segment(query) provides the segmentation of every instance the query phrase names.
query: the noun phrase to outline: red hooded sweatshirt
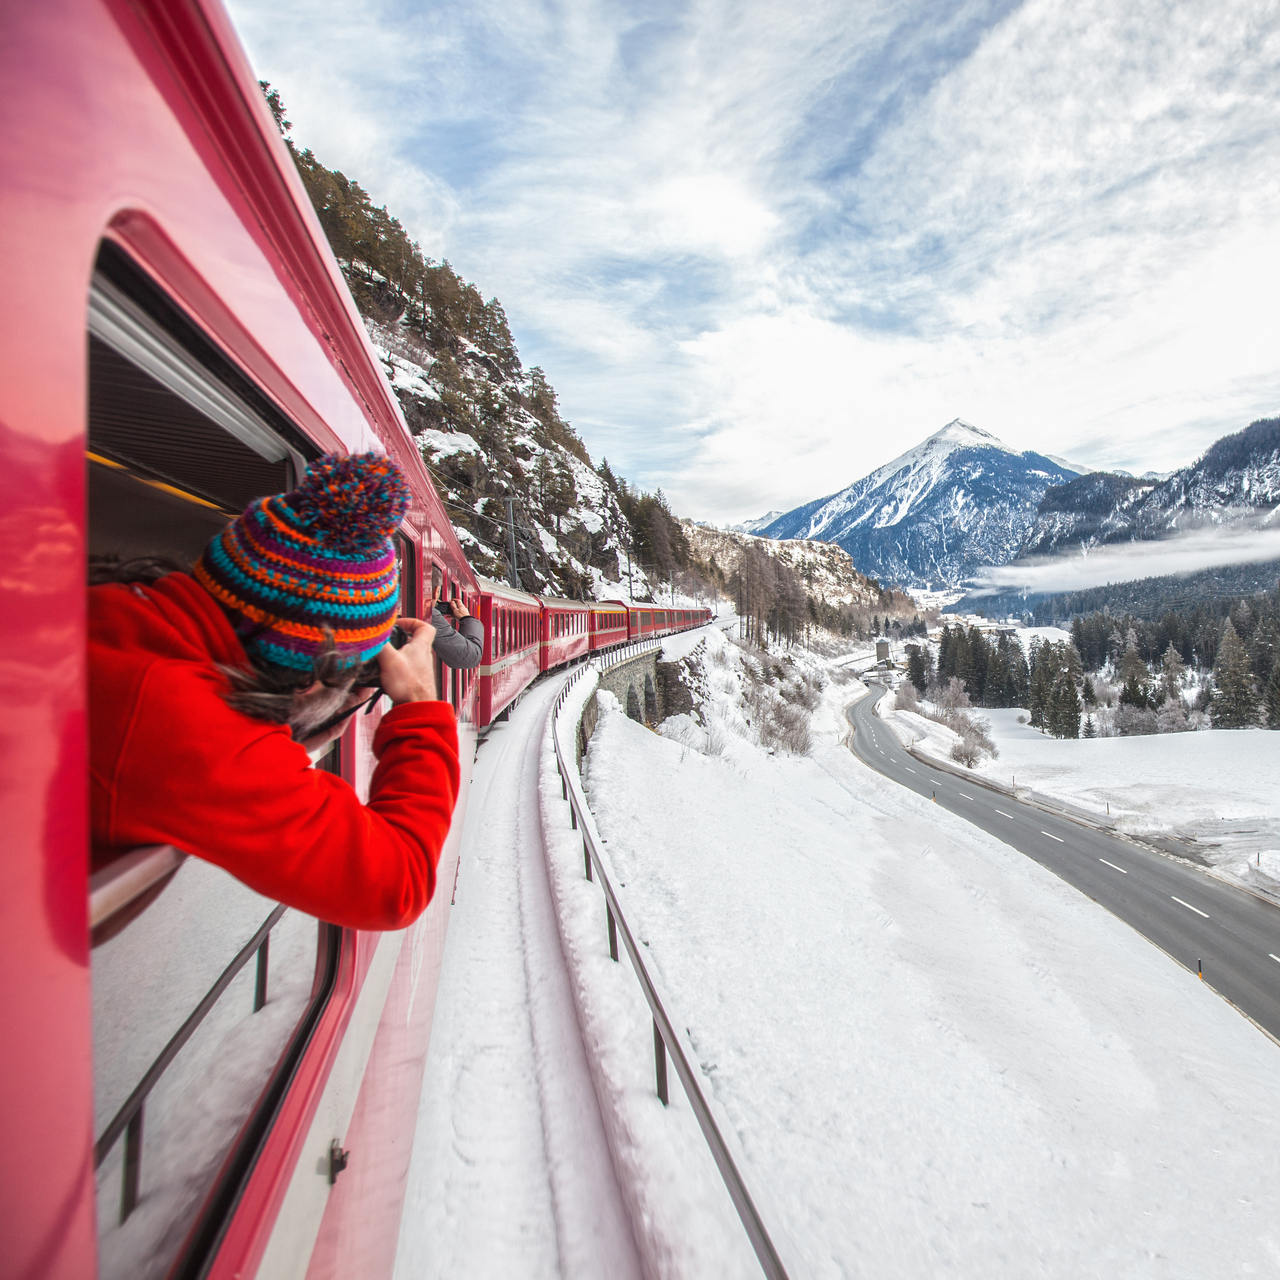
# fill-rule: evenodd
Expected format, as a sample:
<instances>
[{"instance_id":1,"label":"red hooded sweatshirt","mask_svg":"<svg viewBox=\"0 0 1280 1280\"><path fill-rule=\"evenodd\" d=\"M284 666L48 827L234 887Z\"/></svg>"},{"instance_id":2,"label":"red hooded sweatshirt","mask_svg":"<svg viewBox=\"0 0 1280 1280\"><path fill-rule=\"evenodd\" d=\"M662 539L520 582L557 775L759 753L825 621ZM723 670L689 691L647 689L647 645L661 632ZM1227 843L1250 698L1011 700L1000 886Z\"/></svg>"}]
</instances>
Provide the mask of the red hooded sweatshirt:
<instances>
[{"instance_id":1,"label":"red hooded sweatshirt","mask_svg":"<svg viewBox=\"0 0 1280 1280\"><path fill-rule=\"evenodd\" d=\"M191 576L174 572L151 584L109 584L89 590L89 651L91 820L95 865L135 846L166 843L213 862L267 897L340 925L371 930L398 929L416 920L431 899L439 855L448 832L459 783L457 733L453 709L444 701L419 701L395 707L382 718L372 746L378 761L365 805L345 780L317 768L287 727L259 721L229 707L222 696L230 686L215 664L246 666L246 654L222 608Z\"/></svg>"}]
</instances>

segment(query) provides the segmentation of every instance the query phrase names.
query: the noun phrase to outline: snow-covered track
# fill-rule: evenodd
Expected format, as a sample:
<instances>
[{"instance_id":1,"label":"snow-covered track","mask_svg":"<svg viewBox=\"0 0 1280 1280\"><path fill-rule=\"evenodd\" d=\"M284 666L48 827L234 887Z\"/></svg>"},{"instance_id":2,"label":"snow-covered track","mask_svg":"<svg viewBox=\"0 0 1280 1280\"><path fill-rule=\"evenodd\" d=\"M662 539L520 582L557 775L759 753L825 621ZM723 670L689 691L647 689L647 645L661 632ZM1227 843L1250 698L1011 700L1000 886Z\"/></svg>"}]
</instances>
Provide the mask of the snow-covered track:
<instances>
[{"instance_id":1,"label":"snow-covered track","mask_svg":"<svg viewBox=\"0 0 1280 1280\"><path fill-rule=\"evenodd\" d=\"M606 923L611 960L619 961L619 936L652 1016L656 1090L665 1107L669 1102L667 1060L672 1062L708 1147L764 1274L772 1280L785 1280L787 1272L708 1101L699 1076L648 969L607 870L600 848L601 842L584 795L573 745L587 692L581 682L589 676L592 689L599 671L658 647L658 642L646 642L577 669L564 684L550 719L550 735L563 800L569 807L572 826L581 836L584 876L600 886L606 902Z\"/></svg>"}]
</instances>

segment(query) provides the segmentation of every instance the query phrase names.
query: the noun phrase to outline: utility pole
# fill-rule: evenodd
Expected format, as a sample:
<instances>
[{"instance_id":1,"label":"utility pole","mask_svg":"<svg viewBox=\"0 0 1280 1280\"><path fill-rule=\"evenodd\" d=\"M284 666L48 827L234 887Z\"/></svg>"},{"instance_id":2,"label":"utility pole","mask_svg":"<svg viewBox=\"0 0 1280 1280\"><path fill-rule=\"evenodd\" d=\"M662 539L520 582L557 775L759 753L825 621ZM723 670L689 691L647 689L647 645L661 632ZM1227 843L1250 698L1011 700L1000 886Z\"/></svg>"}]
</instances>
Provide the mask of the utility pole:
<instances>
[{"instance_id":1,"label":"utility pole","mask_svg":"<svg viewBox=\"0 0 1280 1280\"><path fill-rule=\"evenodd\" d=\"M518 590L521 586L518 577L514 514L514 498L505 498L508 516L509 550L509 571L512 587Z\"/></svg>"}]
</instances>

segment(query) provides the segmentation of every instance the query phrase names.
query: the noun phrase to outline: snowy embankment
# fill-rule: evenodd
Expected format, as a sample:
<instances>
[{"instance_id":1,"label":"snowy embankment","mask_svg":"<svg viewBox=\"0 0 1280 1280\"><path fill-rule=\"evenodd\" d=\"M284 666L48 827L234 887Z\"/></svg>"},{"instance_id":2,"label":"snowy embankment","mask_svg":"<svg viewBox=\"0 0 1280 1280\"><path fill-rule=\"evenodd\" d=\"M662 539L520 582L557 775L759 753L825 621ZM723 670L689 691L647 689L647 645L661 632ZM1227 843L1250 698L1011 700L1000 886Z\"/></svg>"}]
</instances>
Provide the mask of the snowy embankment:
<instances>
[{"instance_id":1,"label":"snowy embankment","mask_svg":"<svg viewBox=\"0 0 1280 1280\"><path fill-rule=\"evenodd\" d=\"M1029 713L1020 709L982 709L975 713L988 720L999 756L985 759L972 772L997 784L1072 807L1105 820L1129 835L1178 837L1218 875L1280 899L1280 733L1264 730L1206 730L1188 733L1058 741L1019 721ZM946 764L956 736L948 729L913 713L893 710L893 696L882 699L878 710L903 742Z\"/></svg>"},{"instance_id":2,"label":"snowy embankment","mask_svg":"<svg viewBox=\"0 0 1280 1280\"><path fill-rule=\"evenodd\" d=\"M846 748L843 709L862 686L830 683L813 721L814 748L803 758L766 753L744 713L741 651L712 631L704 665L705 703L696 718L674 718L659 735L631 722L606 695L584 769L588 793L624 907L676 1022L684 1028L721 1121L743 1153L744 1172L792 1275L1017 1277L1262 1275L1280 1273L1280 1233L1266 1190L1280 1178L1280 1120L1274 1104L1280 1048L1191 975L1094 903L1012 849L861 765ZM543 752L543 808L564 947L616 1159L652 1275L690 1277L758 1274L674 1078L669 1112L653 1096L650 1019L629 971L608 961L600 890L581 877L581 850Z\"/></svg>"}]
</instances>

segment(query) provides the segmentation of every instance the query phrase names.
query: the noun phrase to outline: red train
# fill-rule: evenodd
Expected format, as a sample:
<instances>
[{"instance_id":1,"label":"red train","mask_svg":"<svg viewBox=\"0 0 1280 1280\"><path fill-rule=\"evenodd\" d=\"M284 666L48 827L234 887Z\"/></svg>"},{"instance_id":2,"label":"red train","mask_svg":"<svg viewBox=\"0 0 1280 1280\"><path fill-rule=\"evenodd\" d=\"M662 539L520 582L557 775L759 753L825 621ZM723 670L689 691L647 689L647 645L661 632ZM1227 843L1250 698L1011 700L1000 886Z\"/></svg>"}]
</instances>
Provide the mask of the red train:
<instances>
[{"instance_id":1,"label":"red train","mask_svg":"<svg viewBox=\"0 0 1280 1280\"><path fill-rule=\"evenodd\" d=\"M8 9L0 75L24 125L0 132L6 198L0 205L6 291L0 322L6 376L0 379L0 542L6 616L0 646L6 712L1 743L7 835L2 881L5 1159L0 1167L7 1275L45 1278L95 1275L388 1276L392 1267L411 1129L424 1066L449 906L447 891L403 934L363 934L281 912L206 863L165 850L137 850L90 881L86 775L85 566L97 550L189 556L254 496L287 488L307 460L329 450L386 450L408 475L413 497L399 536L406 613L420 614L434 589L460 593L487 627L482 667L448 673L443 687L459 713L463 761L472 759L475 735L542 672L600 648L697 624L707 612L543 599L477 580L460 549L231 26L215 0L52 0ZM367 786L376 715L360 716L322 766ZM439 885L453 883L460 819L439 864Z\"/></svg>"},{"instance_id":2,"label":"red train","mask_svg":"<svg viewBox=\"0 0 1280 1280\"><path fill-rule=\"evenodd\" d=\"M707 623L711 618L710 609L671 608L648 604L629 604L621 600L586 602L528 594L503 584L481 579L478 617L484 622L486 637L480 670L477 721L482 728L489 725L503 713L538 674L631 641L670 634Z\"/></svg>"}]
</instances>

